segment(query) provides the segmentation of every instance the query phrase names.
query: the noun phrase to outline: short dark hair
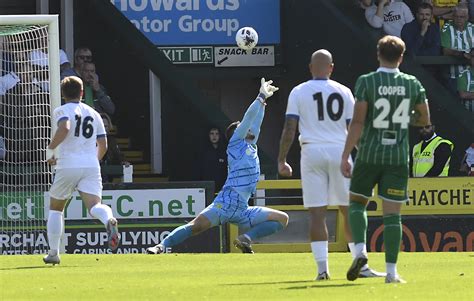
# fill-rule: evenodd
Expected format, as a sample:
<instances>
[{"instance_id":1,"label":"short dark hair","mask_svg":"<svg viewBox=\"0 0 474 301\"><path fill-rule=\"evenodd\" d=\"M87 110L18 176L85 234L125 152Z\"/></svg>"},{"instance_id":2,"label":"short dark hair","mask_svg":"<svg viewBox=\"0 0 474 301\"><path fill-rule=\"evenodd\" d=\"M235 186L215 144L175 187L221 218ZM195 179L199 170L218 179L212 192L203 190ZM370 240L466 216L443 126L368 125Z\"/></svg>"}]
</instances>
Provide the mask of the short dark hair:
<instances>
[{"instance_id":1,"label":"short dark hair","mask_svg":"<svg viewBox=\"0 0 474 301\"><path fill-rule=\"evenodd\" d=\"M220 129L216 126L213 126L209 127L208 133L209 133L214 130L217 130L219 134L221 133Z\"/></svg>"},{"instance_id":2,"label":"short dark hair","mask_svg":"<svg viewBox=\"0 0 474 301\"><path fill-rule=\"evenodd\" d=\"M430 3L424 2L420 3L417 7L416 12L419 12L420 9L431 9L429 10L433 11L433 7Z\"/></svg>"},{"instance_id":3,"label":"short dark hair","mask_svg":"<svg viewBox=\"0 0 474 301\"><path fill-rule=\"evenodd\" d=\"M63 96L66 100L75 99L80 99L81 97L82 92L83 88L83 83L82 81L79 77L75 76L68 76L70 77L65 77L61 82L61 92Z\"/></svg>"},{"instance_id":4,"label":"short dark hair","mask_svg":"<svg viewBox=\"0 0 474 301\"><path fill-rule=\"evenodd\" d=\"M235 130L240 123L240 121L234 121L236 122L232 122L227 128L225 134L227 140L230 140Z\"/></svg>"},{"instance_id":5,"label":"short dark hair","mask_svg":"<svg viewBox=\"0 0 474 301\"><path fill-rule=\"evenodd\" d=\"M398 38L399 37L387 35L382 38L378 41L377 48L380 57L384 60L390 63L394 63L398 61L403 55L405 51L405 44L402 39Z\"/></svg>"},{"instance_id":6,"label":"short dark hair","mask_svg":"<svg viewBox=\"0 0 474 301\"><path fill-rule=\"evenodd\" d=\"M78 56L79 52L84 51L88 51L92 53L91 49L88 47L83 46L79 47L75 50L74 55L75 59Z\"/></svg>"}]
</instances>

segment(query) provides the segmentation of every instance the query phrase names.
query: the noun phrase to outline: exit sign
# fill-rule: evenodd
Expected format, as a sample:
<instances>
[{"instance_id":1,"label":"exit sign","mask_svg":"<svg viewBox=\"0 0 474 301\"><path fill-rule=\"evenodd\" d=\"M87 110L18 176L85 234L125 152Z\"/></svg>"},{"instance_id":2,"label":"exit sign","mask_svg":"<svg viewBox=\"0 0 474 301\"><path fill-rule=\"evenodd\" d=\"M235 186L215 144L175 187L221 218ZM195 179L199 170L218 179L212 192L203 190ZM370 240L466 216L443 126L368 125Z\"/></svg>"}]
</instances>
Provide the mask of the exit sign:
<instances>
[{"instance_id":1,"label":"exit sign","mask_svg":"<svg viewBox=\"0 0 474 301\"><path fill-rule=\"evenodd\" d=\"M212 46L202 46L200 47L158 47L170 61L174 64L214 64L214 51Z\"/></svg>"}]
</instances>

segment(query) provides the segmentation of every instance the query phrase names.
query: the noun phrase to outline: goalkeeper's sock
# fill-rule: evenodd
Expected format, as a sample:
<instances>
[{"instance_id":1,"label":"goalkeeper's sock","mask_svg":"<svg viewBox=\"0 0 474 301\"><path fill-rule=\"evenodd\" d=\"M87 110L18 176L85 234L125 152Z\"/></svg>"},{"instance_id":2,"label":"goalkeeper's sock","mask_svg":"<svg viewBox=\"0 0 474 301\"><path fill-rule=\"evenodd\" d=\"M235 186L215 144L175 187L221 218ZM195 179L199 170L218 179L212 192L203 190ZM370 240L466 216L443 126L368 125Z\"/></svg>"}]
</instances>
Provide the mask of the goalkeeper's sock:
<instances>
[{"instance_id":1,"label":"goalkeeper's sock","mask_svg":"<svg viewBox=\"0 0 474 301\"><path fill-rule=\"evenodd\" d=\"M100 220L106 227L108 223L108 222L112 217L113 219L113 214L111 208L108 206L104 204L99 203L94 206L90 209L90 215L95 218Z\"/></svg>"},{"instance_id":2,"label":"goalkeeper's sock","mask_svg":"<svg viewBox=\"0 0 474 301\"><path fill-rule=\"evenodd\" d=\"M328 241L312 241L311 243L311 247L314 258L317 264L318 270L318 275L326 271L329 275L328 260Z\"/></svg>"},{"instance_id":3,"label":"goalkeeper's sock","mask_svg":"<svg viewBox=\"0 0 474 301\"><path fill-rule=\"evenodd\" d=\"M165 250L168 248L178 244L182 242L191 236L192 236L192 226L191 226L187 224L179 227L178 227L171 232L161 243Z\"/></svg>"},{"instance_id":4,"label":"goalkeeper's sock","mask_svg":"<svg viewBox=\"0 0 474 301\"><path fill-rule=\"evenodd\" d=\"M280 222L276 221L267 220L254 226L246 233L245 233L252 241L256 239L270 235L283 229L283 225Z\"/></svg>"},{"instance_id":5,"label":"goalkeeper's sock","mask_svg":"<svg viewBox=\"0 0 474 301\"><path fill-rule=\"evenodd\" d=\"M387 215L383 217L383 221L384 227L383 234L385 250L385 259L386 263L396 263L398 258L398 253L399 253L402 236L401 218L400 214L390 214L392 215Z\"/></svg>"},{"instance_id":6,"label":"goalkeeper's sock","mask_svg":"<svg viewBox=\"0 0 474 301\"><path fill-rule=\"evenodd\" d=\"M47 222L47 229L48 241L50 249L49 254L53 256L58 254L60 245L60 241L62 233L63 227L63 211L49 210L49 214Z\"/></svg>"},{"instance_id":7,"label":"goalkeeper's sock","mask_svg":"<svg viewBox=\"0 0 474 301\"><path fill-rule=\"evenodd\" d=\"M365 205L360 203L351 201L349 208L349 222L351 229L354 242L356 246L356 250L359 251L356 244L362 243L366 244L366 240L367 224L368 226L366 207ZM360 255L357 251L356 256Z\"/></svg>"}]
</instances>

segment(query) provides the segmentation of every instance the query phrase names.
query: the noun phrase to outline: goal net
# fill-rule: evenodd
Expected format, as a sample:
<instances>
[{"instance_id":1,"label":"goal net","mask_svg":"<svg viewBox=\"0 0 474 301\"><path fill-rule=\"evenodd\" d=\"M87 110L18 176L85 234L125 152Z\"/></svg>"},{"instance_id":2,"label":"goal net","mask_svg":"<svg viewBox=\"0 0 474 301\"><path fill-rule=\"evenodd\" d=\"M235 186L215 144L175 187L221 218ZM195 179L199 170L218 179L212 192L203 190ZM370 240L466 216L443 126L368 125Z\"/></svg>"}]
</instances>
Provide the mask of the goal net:
<instances>
[{"instance_id":1,"label":"goal net","mask_svg":"<svg viewBox=\"0 0 474 301\"><path fill-rule=\"evenodd\" d=\"M47 202L44 198L52 179L52 170L45 161L45 150L50 140L52 130L51 111L60 104L59 87L59 50L57 16L47 16L33 15L31 16L0 16L0 254L26 254L43 253L47 251L46 222Z\"/></svg>"}]
</instances>

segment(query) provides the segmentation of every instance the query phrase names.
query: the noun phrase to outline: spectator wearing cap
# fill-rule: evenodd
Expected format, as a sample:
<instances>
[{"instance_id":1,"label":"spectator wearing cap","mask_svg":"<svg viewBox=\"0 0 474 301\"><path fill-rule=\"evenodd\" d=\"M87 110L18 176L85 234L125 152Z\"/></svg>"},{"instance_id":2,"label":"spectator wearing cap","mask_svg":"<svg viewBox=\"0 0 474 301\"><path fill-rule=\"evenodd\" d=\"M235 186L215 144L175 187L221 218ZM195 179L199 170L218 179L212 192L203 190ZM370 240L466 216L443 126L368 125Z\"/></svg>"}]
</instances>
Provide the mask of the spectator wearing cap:
<instances>
[{"instance_id":1,"label":"spectator wearing cap","mask_svg":"<svg viewBox=\"0 0 474 301\"><path fill-rule=\"evenodd\" d=\"M33 82L43 90L43 91L48 92L49 90L49 71L49 60L48 48L34 50L30 52L29 58L34 79ZM59 51L60 69L60 73L71 68L70 63L64 50L60 49Z\"/></svg>"}]
</instances>

